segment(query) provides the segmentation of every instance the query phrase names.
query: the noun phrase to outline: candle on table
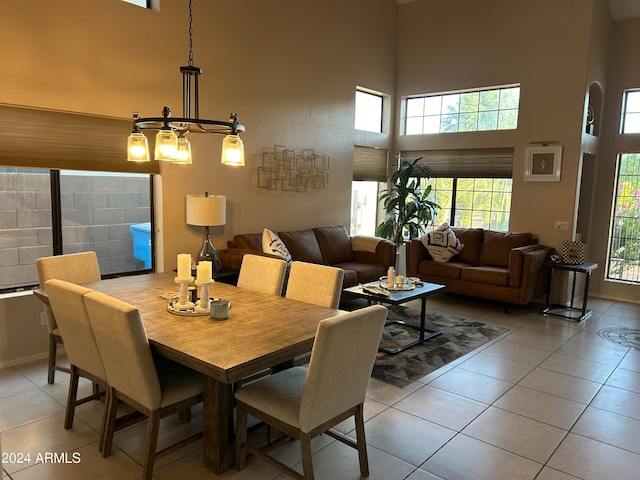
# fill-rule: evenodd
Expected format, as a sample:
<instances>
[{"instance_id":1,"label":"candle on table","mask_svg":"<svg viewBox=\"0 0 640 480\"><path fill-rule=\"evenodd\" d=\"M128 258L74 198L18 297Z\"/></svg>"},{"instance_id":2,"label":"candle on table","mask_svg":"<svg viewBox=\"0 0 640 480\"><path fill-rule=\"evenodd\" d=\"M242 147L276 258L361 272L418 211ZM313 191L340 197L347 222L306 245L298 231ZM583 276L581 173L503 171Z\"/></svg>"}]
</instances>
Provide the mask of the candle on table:
<instances>
[{"instance_id":1,"label":"candle on table","mask_svg":"<svg viewBox=\"0 0 640 480\"><path fill-rule=\"evenodd\" d=\"M211 282L212 278L212 261L200 261L197 266L197 277L196 282Z\"/></svg>"},{"instance_id":2,"label":"candle on table","mask_svg":"<svg viewBox=\"0 0 640 480\"><path fill-rule=\"evenodd\" d=\"M177 271L177 277L180 279L191 279L191 254L178 254L177 259L178 264Z\"/></svg>"}]
</instances>

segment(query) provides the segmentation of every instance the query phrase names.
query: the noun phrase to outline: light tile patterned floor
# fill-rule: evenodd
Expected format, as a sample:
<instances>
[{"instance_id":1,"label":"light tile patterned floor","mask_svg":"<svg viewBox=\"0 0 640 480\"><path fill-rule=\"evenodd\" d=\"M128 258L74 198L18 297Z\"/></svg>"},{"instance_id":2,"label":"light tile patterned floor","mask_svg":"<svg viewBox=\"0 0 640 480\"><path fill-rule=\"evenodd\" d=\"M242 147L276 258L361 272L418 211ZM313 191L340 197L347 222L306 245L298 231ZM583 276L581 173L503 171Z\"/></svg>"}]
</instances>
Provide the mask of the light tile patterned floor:
<instances>
[{"instance_id":1,"label":"light tile patterned floor","mask_svg":"<svg viewBox=\"0 0 640 480\"><path fill-rule=\"evenodd\" d=\"M446 295L430 297L428 308L452 315L510 327L509 333L403 389L371 379L365 411L371 480L485 479L490 480L637 479L640 464L640 351L608 342L596 334L600 329L614 327L640 328L640 305L592 299L589 305L595 314L583 324L539 315L540 306L517 308L506 314L501 305ZM0 429L3 453L31 453L31 462L3 464L12 479L136 479L141 477L141 451L147 425L138 425L116 435L114 455L103 460L97 452L98 428L103 405L96 402L78 408L73 430L62 429L68 377L58 372L56 385L46 385L46 365L42 363L0 371ZM223 479L280 480L287 478L268 465L251 457L244 472L229 471L219 477L206 470L202 462L201 443L192 444L156 462L156 479ZM313 442L316 479L347 480L360 478L356 452L324 435ZM160 444L174 436L183 435L200 427L201 408L187 426L169 417L162 422ZM297 443L287 442L274 446L274 454L300 471ZM67 452L70 463L77 457L81 462L64 464L34 463L38 454ZM337 428L350 434L354 424L348 420ZM82 388L86 393L91 386L83 382Z\"/></svg>"}]
</instances>

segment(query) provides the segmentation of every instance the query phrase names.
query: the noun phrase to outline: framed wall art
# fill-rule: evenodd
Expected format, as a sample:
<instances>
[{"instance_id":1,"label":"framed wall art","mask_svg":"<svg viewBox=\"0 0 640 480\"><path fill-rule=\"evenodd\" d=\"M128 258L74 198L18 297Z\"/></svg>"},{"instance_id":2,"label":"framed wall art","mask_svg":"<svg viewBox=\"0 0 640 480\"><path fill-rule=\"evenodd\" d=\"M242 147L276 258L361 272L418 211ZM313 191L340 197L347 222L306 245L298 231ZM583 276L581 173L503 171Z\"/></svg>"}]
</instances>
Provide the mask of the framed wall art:
<instances>
[{"instance_id":1,"label":"framed wall art","mask_svg":"<svg viewBox=\"0 0 640 480\"><path fill-rule=\"evenodd\" d=\"M562 145L550 145L548 146L527 146L525 149L525 181L539 181L556 182L560 181L561 167Z\"/></svg>"},{"instance_id":2,"label":"framed wall art","mask_svg":"<svg viewBox=\"0 0 640 480\"><path fill-rule=\"evenodd\" d=\"M563 263L568 264L580 264L584 263L584 245L582 242L574 241L568 241L564 240L562 244L562 259Z\"/></svg>"}]
</instances>

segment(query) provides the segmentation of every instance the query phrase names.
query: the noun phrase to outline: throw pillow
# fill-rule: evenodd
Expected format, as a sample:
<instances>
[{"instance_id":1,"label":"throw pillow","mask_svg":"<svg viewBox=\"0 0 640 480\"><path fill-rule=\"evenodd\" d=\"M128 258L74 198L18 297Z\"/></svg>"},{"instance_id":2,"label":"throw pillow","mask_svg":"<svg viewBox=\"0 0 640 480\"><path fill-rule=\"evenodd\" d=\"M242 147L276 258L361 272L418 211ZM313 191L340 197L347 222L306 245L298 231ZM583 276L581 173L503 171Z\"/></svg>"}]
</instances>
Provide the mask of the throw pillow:
<instances>
[{"instance_id":1,"label":"throw pillow","mask_svg":"<svg viewBox=\"0 0 640 480\"><path fill-rule=\"evenodd\" d=\"M292 261L291 255L283 241L278 236L275 232L265 228L262 235L262 248L264 253L266 253L278 256L287 262L288 266Z\"/></svg>"},{"instance_id":2,"label":"throw pillow","mask_svg":"<svg viewBox=\"0 0 640 480\"><path fill-rule=\"evenodd\" d=\"M443 263L449 261L451 257L462 252L464 246L459 240L455 234L451 229L448 223L442 223L439 227L420 238L421 241L432 257L435 261Z\"/></svg>"}]
</instances>

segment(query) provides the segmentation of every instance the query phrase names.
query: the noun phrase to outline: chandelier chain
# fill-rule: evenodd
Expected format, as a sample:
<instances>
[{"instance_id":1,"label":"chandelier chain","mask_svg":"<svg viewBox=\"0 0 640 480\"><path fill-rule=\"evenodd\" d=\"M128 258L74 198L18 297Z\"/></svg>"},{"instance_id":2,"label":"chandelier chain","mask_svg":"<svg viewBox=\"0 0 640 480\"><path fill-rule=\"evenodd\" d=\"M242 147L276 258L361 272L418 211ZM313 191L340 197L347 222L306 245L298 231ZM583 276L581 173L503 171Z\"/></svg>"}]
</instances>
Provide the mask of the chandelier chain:
<instances>
[{"instance_id":1,"label":"chandelier chain","mask_svg":"<svg viewBox=\"0 0 640 480\"><path fill-rule=\"evenodd\" d=\"M189 24L189 52L188 65L190 66L194 66L193 55L193 45L192 36L193 32L192 23L192 0L189 0L189 14L188 18Z\"/></svg>"}]
</instances>

